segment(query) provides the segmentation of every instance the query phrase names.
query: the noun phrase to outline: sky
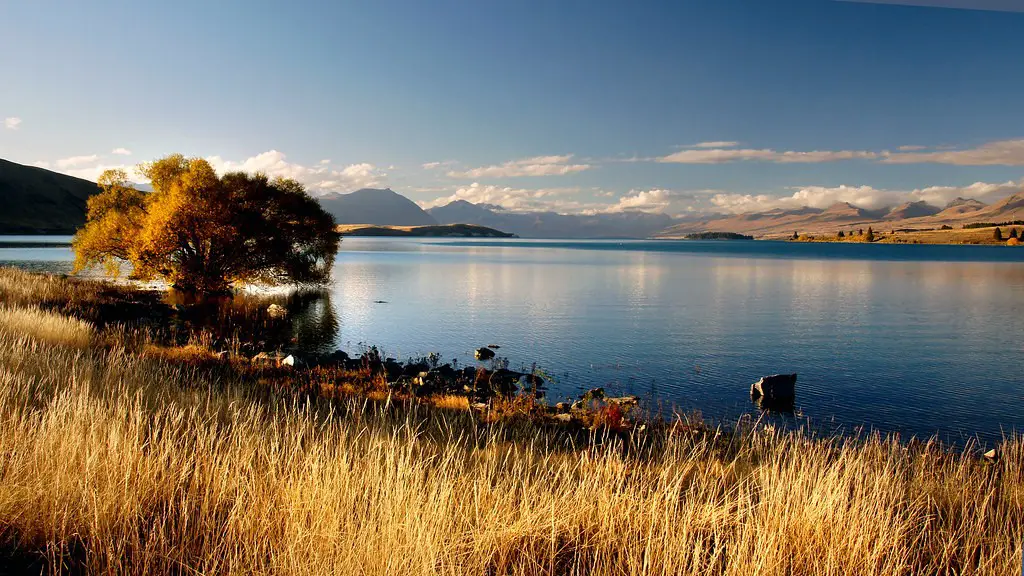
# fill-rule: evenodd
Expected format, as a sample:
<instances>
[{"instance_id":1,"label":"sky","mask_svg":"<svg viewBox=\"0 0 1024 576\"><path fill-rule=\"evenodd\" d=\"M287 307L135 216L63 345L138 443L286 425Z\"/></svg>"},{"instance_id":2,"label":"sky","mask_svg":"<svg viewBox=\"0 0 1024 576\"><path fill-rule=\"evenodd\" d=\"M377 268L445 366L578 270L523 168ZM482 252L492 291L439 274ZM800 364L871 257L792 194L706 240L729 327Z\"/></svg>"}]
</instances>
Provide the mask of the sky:
<instances>
[{"instance_id":1,"label":"sky","mask_svg":"<svg viewBox=\"0 0 1024 576\"><path fill-rule=\"evenodd\" d=\"M372 2L227 0L170 2L9 0L0 4L0 157L94 180L105 168L127 167L174 152L209 159L218 170L248 170L296 178L315 193L348 192L364 187L390 187L428 208L457 199L494 204L516 211L551 210L566 213L645 211L679 215L827 205L844 200L870 209L916 199L941 204L961 195L992 201L1024 189L1024 0L879 0L871 2L824 0L694 0L685 2L376 0Z\"/></svg>"}]
</instances>

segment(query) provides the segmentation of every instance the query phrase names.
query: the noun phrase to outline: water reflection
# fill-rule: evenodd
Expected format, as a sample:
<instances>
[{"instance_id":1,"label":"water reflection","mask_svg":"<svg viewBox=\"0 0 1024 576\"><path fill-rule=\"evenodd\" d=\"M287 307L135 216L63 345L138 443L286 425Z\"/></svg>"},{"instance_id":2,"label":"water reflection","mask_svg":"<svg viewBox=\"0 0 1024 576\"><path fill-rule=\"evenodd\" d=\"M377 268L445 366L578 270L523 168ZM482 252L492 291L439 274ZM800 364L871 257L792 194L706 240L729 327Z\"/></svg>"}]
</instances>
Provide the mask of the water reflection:
<instances>
[{"instance_id":1,"label":"water reflection","mask_svg":"<svg viewBox=\"0 0 1024 576\"><path fill-rule=\"evenodd\" d=\"M614 395L637 393L656 406L702 411L706 416L728 418L760 414L749 398L750 383L767 374L799 372L794 416L845 429L861 426L926 435L941 432L951 438L1024 429L1024 342L1020 339L1019 319L1024 316L1024 249L969 247L803 245L772 243L431 242L348 238L336 260L333 285L325 292L240 299L223 310L186 312L185 322L202 323L205 316L261 339L267 346L309 353L329 352L335 346L359 353L361 343L376 345L388 356L403 358L439 353L448 361L471 362L473 349L494 342L515 369L535 363L555 378L547 398L553 403L600 385ZM260 316L274 301L290 310L287 331Z\"/></svg>"},{"instance_id":2,"label":"water reflection","mask_svg":"<svg viewBox=\"0 0 1024 576\"><path fill-rule=\"evenodd\" d=\"M210 339L216 348L228 348L236 342L253 352L281 350L291 352L299 352L306 356L327 354L335 350L339 329L338 317L332 304L330 290L301 290L269 295L244 292L232 296L210 297L198 297L194 294L171 290L165 294L164 302L173 308L172 323L170 338L180 344L199 335ZM287 313L279 315L270 311L273 305L282 307Z\"/></svg>"}]
</instances>

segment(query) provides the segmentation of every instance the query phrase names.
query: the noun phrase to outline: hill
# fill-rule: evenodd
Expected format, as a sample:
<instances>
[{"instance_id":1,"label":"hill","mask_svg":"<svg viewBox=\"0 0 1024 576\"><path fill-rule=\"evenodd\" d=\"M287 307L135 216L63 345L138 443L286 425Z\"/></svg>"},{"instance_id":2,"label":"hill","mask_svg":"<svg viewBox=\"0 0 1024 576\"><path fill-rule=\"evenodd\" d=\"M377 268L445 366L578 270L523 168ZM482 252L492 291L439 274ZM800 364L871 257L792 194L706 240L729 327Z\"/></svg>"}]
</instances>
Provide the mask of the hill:
<instances>
[{"instance_id":1,"label":"hill","mask_svg":"<svg viewBox=\"0 0 1024 576\"><path fill-rule=\"evenodd\" d=\"M87 199L92 195L98 193L99 189L95 183L40 168L23 165L0 159L0 234L71 234L84 224Z\"/></svg>"},{"instance_id":2,"label":"hill","mask_svg":"<svg viewBox=\"0 0 1024 576\"><path fill-rule=\"evenodd\" d=\"M884 216L884 220L903 220L911 218L915 218L931 216L940 213L940 208L931 205L924 201L918 201L916 202L909 202L893 208Z\"/></svg>"},{"instance_id":3,"label":"hill","mask_svg":"<svg viewBox=\"0 0 1024 576\"><path fill-rule=\"evenodd\" d=\"M734 232L753 235L762 238L788 238L795 230L801 234L822 235L835 234L839 231L873 227L878 231L900 229L926 231L946 226L959 228L965 224L981 222L999 223L1024 219L1024 193L1018 193L991 205L972 199L957 198L942 208L920 201L906 203L895 207L869 210L845 202L837 203L824 210L809 207L787 210L775 209L765 212L711 216L698 221L677 223L655 234L659 238L683 238L691 234L703 232Z\"/></svg>"},{"instance_id":4,"label":"hill","mask_svg":"<svg viewBox=\"0 0 1024 576\"><path fill-rule=\"evenodd\" d=\"M429 210L429 214L444 224L464 223L498 229L526 238L553 238L558 239L581 238L645 238L671 225L673 221L668 215L633 212L584 215L568 215L551 212L510 212L496 206L475 204L459 199L447 205Z\"/></svg>"},{"instance_id":5,"label":"hill","mask_svg":"<svg viewBox=\"0 0 1024 576\"><path fill-rule=\"evenodd\" d=\"M987 204L974 199L966 199L959 197L950 201L942 211L937 214L938 217L945 218L955 218L966 213L973 212L986 208Z\"/></svg>"},{"instance_id":6,"label":"hill","mask_svg":"<svg viewBox=\"0 0 1024 576\"><path fill-rule=\"evenodd\" d=\"M515 235L490 228L465 224L455 224L451 225L411 226L384 226L350 225L338 225L338 231L344 236L377 236L400 237L463 237L486 238L504 238L515 237Z\"/></svg>"},{"instance_id":7,"label":"hill","mask_svg":"<svg viewBox=\"0 0 1024 576\"><path fill-rule=\"evenodd\" d=\"M345 194L332 194L319 198L321 205L334 216L338 224L417 226L435 225L439 222L409 199L389 189L372 189L368 188Z\"/></svg>"}]
</instances>

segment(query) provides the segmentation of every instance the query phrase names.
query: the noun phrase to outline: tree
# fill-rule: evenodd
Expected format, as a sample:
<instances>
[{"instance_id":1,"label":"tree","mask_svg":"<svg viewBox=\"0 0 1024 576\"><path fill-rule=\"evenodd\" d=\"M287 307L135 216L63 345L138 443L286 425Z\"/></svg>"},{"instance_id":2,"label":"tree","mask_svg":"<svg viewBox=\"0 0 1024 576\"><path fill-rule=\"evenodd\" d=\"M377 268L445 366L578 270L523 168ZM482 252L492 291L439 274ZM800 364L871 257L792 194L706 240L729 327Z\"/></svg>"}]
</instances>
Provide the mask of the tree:
<instances>
[{"instance_id":1,"label":"tree","mask_svg":"<svg viewBox=\"0 0 1024 576\"><path fill-rule=\"evenodd\" d=\"M841 229L838 233L837 237L840 238L844 238L845 236L845 234Z\"/></svg>"},{"instance_id":2,"label":"tree","mask_svg":"<svg viewBox=\"0 0 1024 576\"><path fill-rule=\"evenodd\" d=\"M792 236L791 238L792 240L796 240L799 239L799 235L798 235L797 231L794 231Z\"/></svg>"},{"instance_id":3,"label":"tree","mask_svg":"<svg viewBox=\"0 0 1024 576\"><path fill-rule=\"evenodd\" d=\"M995 241L1003 241L1003 239L1002 234L1000 228L996 227L994 230L993 237Z\"/></svg>"},{"instance_id":4,"label":"tree","mask_svg":"<svg viewBox=\"0 0 1024 576\"><path fill-rule=\"evenodd\" d=\"M174 155L139 166L139 172L152 182L153 193L136 191L123 171L107 171L98 181L102 192L88 200L87 224L77 233L73 242L76 272L102 263L113 276L127 263L131 277L143 280L163 279L182 290L204 293L221 292L238 283L297 284L319 284L327 282L340 240L334 220L297 181L279 178L270 181L264 174L229 173L219 177L207 161Z\"/></svg>"},{"instance_id":5,"label":"tree","mask_svg":"<svg viewBox=\"0 0 1024 576\"><path fill-rule=\"evenodd\" d=\"M870 226L867 231L866 240L869 243L874 241L874 235L873 230Z\"/></svg>"},{"instance_id":6,"label":"tree","mask_svg":"<svg viewBox=\"0 0 1024 576\"><path fill-rule=\"evenodd\" d=\"M1016 228L1011 228L1009 235L1009 238L1017 239L1018 237L1018 233Z\"/></svg>"}]
</instances>

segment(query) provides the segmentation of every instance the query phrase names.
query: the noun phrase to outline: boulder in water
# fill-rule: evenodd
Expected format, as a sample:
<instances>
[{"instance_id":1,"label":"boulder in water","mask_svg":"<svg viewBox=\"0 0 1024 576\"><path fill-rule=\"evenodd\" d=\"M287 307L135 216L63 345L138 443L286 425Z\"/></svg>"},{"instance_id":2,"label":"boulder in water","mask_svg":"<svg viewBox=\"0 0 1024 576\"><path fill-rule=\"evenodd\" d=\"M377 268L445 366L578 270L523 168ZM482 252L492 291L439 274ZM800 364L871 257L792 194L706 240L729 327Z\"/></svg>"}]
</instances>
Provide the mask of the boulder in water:
<instances>
[{"instance_id":1,"label":"boulder in water","mask_svg":"<svg viewBox=\"0 0 1024 576\"><path fill-rule=\"evenodd\" d=\"M797 378L797 374L790 374L782 375L778 374L763 377L752 385L750 389L751 397L756 400L761 399L770 402L781 402L792 401L795 397L795 386Z\"/></svg>"},{"instance_id":2,"label":"boulder in water","mask_svg":"<svg viewBox=\"0 0 1024 576\"><path fill-rule=\"evenodd\" d=\"M475 350L474 357L478 360L484 361L492 359L495 357L495 352L487 347L483 347Z\"/></svg>"}]
</instances>

